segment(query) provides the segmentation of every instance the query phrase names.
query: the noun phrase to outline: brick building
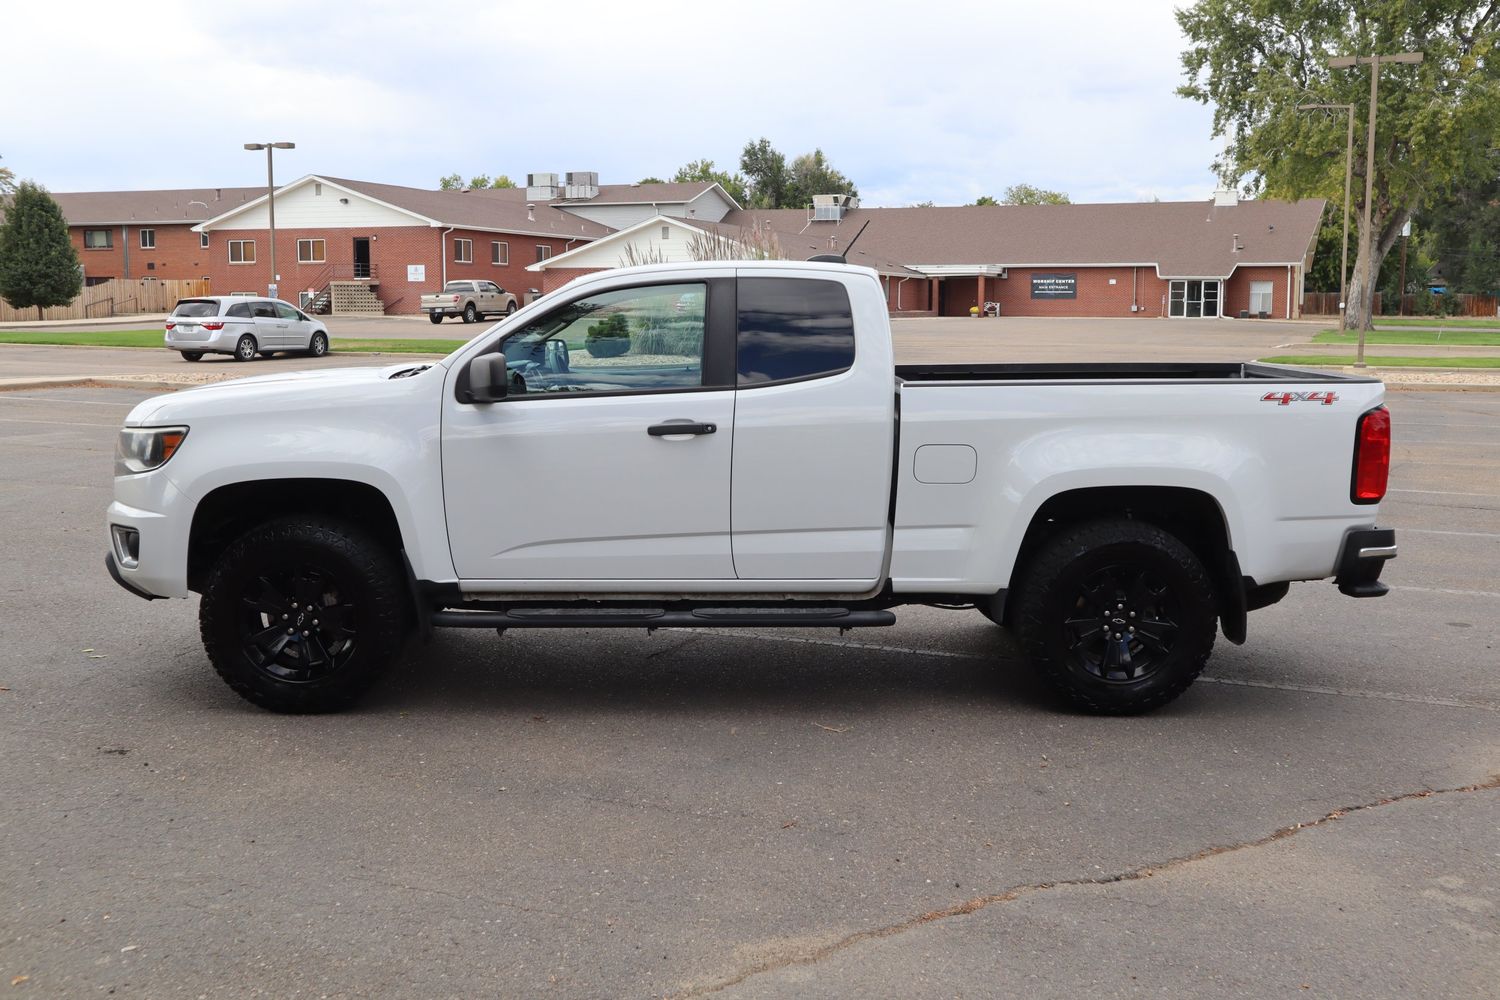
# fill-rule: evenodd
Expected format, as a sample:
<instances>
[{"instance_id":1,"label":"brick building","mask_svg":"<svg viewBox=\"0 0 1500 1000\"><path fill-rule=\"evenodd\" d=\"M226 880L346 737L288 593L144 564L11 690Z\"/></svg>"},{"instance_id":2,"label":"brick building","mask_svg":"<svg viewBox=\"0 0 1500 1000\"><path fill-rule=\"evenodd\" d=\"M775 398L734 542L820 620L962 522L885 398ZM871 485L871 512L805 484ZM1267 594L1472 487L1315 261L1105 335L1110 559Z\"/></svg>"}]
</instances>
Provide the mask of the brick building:
<instances>
[{"instance_id":1,"label":"brick building","mask_svg":"<svg viewBox=\"0 0 1500 1000\"><path fill-rule=\"evenodd\" d=\"M874 268L882 279L892 313L961 316L993 302L1001 315L1034 316L1268 317L1293 318L1299 315L1304 273L1310 265L1324 202L1239 201L1232 193L1219 192L1210 201L1071 205L860 208L843 198L825 197L808 210L730 210L710 226L688 219L686 224L761 243L771 232L781 253L794 258L845 251L856 234L864 230L847 259ZM680 222L652 219L536 265L547 289L561 284L562 277L619 264L631 245L634 257L667 260L690 259Z\"/></svg>"},{"instance_id":2,"label":"brick building","mask_svg":"<svg viewBox=\"0 0 1500 1000\"><path fill-rule=\"evenodd\" d=\"M961 316L992 303L1002 315L1211 317L1249 315L1296 317L1324 203L1239 200L1226 191L1199 202L1011 206L863 208L847 196L822 195L808 209L742 209L715 183L598 185L596 173L531 174L527 188L439 191L309 174L278 189L276 196L276 267L280 280L273 281L264 188L58 194L87 278L207 278L217 293L262 292L274 282L280 297L321 310L416 313L421 295L454 278L487 278L527 299L533 290L550 291L579 274L641 260L691 260L704 238L731 244L774 245L778 254L794 258L844 252L863 229L848 259L878 271L894 314Z\"/></svg>"}]
</instances>

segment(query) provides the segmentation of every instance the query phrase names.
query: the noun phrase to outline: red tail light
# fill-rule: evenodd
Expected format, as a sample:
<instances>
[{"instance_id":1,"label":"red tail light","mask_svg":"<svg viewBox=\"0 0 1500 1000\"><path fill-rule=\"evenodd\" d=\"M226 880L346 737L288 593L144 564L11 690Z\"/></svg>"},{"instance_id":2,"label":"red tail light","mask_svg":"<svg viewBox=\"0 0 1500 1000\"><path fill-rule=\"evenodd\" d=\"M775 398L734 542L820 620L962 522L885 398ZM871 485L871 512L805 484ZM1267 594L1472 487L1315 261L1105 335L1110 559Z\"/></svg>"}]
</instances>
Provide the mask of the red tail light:
<instances>
[{"instance_id":1,"label":"red tail light","mask_svg":"<svg viewBox=\"0 0 1500 1000\"><path fill-rule=\"evenodd\" d=\"M1360 417L1356 437L1353 480L1350 499L1357 504L1377 504L1387 492L1390 462L1391 422L1388 410L1383 406L1367 412Z\"/></svg>"},{"instance_id":2,"label":"red tail light","mask_svg":"<svg viewBox=\"0 0 1500 1000\"><path fill-rule=\"evenodd\" d=\"M200 325L204 330L215 331L221 330L224 326L224 322L205 322Z\"/></svg>"},{"instance_id":3,"label":"red tail light","mask_svg":"<svg viewBox=\"0 0 1500 1000\"><path fill-rule=\"evenodd\" d=\"M175 322L167 321L165 325L165 329L169 331L175 328Z\"/></svg>"}]
</instances>

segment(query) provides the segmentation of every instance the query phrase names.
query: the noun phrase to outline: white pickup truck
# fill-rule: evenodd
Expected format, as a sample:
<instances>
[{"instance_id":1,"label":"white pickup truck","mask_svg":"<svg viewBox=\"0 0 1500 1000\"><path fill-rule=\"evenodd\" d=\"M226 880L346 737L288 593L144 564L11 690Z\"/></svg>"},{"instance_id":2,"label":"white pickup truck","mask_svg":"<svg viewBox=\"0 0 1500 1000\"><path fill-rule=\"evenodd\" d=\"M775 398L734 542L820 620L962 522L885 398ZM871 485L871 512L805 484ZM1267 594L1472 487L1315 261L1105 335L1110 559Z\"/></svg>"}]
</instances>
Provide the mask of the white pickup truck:
<instances>
[{"instance_id":1,"label":"white pickup truck","mask_svg":"<svg viewBox=\"0 0 1500 1000\"><path fill-rule=\"evenodd\" d=\"M235 691L264 708L300 713L350 705L397 654L407 636L441 626L499 629L575 627L849 627L893 625L899 605L965 606L1015 630L1031 662L1065 699L1090 712L1146 711L1181 694L1203 669L1220 628L1231 643L1245 641L1247 612L1281 600L1292 581L1332 578L1348 596L1380 596L1382 565L1396 554L1394 532L1375 526L1388 475L1390 422L1380 382L1251 364L895 365L884 296L873 271L830 263L707 262L614 270L574 280L433 364L265 375L154 397L133 409L120 435L106 565L119 584L144 598L201 596L199 621L209 660Z\"/></svg>"},{"instance_id":2,"label":"white pickup truck","mask_svg":"<svg viewBox=\"0 0 1500 1000\"><path fill-rule=\"evenodd\" d=\"M511 315L519 308L516 296L489 280L466 280L447 281L441 292L424 294L420 297L420 309L427 314L432 324L439 324L448 316L461 317L464 323L472 323L488 316Z\"/></svg>"}]
</instances>

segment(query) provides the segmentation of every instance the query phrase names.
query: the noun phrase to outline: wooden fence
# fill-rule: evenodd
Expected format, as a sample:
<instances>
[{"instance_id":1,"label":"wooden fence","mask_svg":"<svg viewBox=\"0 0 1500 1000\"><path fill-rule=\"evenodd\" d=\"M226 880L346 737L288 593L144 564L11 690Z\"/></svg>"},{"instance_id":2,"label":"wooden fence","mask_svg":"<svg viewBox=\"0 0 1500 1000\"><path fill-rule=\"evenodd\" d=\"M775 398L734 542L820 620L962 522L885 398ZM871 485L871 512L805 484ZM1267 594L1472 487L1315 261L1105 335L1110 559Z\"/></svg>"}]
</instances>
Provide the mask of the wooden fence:
<instances>
[{"instance_id":1,"label":"wooden fence","mask_svg":"<svg viewBox=\"0 0 1500 1000\"><path fill-rule=\"evenodd\" d=\"M1443 300L1450 298L1458 302L1456 316L1493 317L1500 315L1500 297L1465 293L1458 293L1451 296L1442 296ZM1305 292L1303 298L1302 315L1307 317L1322 316L1337 316L1338 292ZM1407 293L1403 298L1401 314L1409 317L1418 315L1417 294ZM1384 314L1384 295L1376 292L1373 310L1377 317Z\"/></svg>"},{"instance_id":2,"label":"wooden fence","mask_svg":"<svg viewBox=\"0 0 1500 1000\"><path fill-rule=\"evenodd\" d=\"M205 279L174 279L166 280L148 278L144 279L114 279L84 288L79 296L66 306L44 309L40 318L48 320L84 320L136 314L157 314L170 312L179 299L210 294L210 282ZM16 309L0 298L0 323L35 321L39 318L35 308Z\"/></svg>"}]
</instances>

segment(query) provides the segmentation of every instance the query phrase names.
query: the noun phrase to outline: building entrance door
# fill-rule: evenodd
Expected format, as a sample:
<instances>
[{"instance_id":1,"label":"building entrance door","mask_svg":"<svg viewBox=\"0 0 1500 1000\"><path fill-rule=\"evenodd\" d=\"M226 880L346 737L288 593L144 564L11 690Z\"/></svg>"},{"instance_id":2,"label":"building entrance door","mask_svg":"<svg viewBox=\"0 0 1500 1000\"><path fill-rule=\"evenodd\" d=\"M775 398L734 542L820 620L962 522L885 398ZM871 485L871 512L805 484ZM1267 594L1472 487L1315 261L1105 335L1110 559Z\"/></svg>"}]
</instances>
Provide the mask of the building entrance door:
<instances>
[{"instance_id":1,"label":"building entrance door","mask_svg":"<svg viewBox=\"0 0 1500 1000\"><path fill-rule=\"evenodd\" d=\"M354 237L353 242L353 277L357 279L367 279L371 277L370 238Z\"/></svg>"},{"instance_id":2,"label":"building entrance door","mask_svg":"<svg viewBox=\"0 0 1500 1000\"><path fill-rule=\"evenodd\" d=\"M1220 314L1220 302L1221 282L1217 280L1175 279L1170 282L1168 316L1174 318L1217 318Z\"/></svg>"}]
</instances>

